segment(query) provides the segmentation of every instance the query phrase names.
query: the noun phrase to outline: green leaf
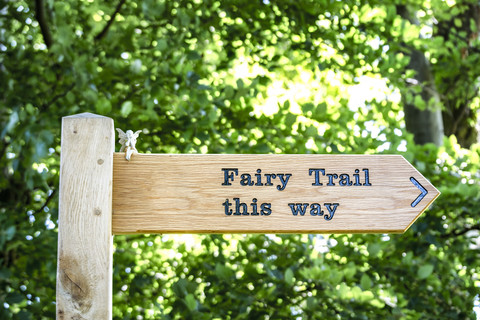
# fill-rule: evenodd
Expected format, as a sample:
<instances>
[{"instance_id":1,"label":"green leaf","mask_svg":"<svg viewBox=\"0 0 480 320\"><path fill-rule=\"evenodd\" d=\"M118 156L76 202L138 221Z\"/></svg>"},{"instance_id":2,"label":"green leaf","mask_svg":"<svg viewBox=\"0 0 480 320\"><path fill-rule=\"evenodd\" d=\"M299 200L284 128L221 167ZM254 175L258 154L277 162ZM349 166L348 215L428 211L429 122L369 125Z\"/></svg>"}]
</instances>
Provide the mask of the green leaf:
<instances>
[{"instance_id":1,"label":"green leaf","mask_svg":"<svg viewBox=\"0 0 480 320\"><path fill-rule=\"evenodd\" d=\"M96 112L98 112L100 114L105 115L111 112L112 108L111 101L104 97L97 99L95 106Z\"/></svg>"},{"instance_id":2,"label":"green leaf","mask_svg":"<svg viewBox=\"0 0 480 320\"><path fill-rule=\"evenodd\" d=\"M381 248L380 244L376 243L369 243L368 246L367 250L368 250L370 256L373 257L377 257L381 250Z\"/></svg>"},{"instance_id":3,"label":"green leaf","mask_svg":"<svg viewBox=\"0 0 480 320\"><path fill-rule=\"evenodd\" d=\"M133 60L130 66L130 71L131 69L132 73L136 73L136 74L140 73L142 65L142 61L140 59L137 59Z\"/></svg>"},{"instance_id":4,"label":"green leaf","mask_svg":"<svg viewBox=\"0 0 480 320\"><path fill-rule=\"evenodd\" d=\"M426 107L426 103L423 99L421 95L416 95L414 99L414 103L415 107L416 107L421 110L425 110Z\"/></svg>"},{"instance_id":5,"label":"green leaf","mask_svg":"<svg viewBox=\"0 0 480 320\"><path fill-rule=\"evenodd\" d=\"M28 103L27 103L25 107L26 110L29 115L34 115L34 114L36 110L34 106L32 104Z\"/></svg>"},{"instance_id":6,"label":"green leaf","mask_svg":"<svg viewBox=\"0 0 480 320\"><path fill-rule=\"evenodd\" d=\"M231 99L234 95L234 89L231 85L227 85L226 87L225 85L224 91L225 99Z\"/></svg>"},{"instance_id":7,"label":"green leaf","mask_svg":"<svg viewBox=\"0 0 480 320\"><path fill-rule=\"evenodd\" d=\"M316 137L318 134L318 129L312 125L310 126L308 126L305 132L305 135L309 137Z\"/></svg>"},{"instance_id":8,"label":"green leaf","mask_svg":"<svg viewBox=\"0 0 480 320\"><path fill-rule=\"evenodd\" d=\"M339 287L338 292L339 297L342 299L346 300L350 298L351 296L351 291L349 287L343 282L342 282Z\"/></svg>"},{"instance_id":9,"label":"green leaf","mask_svg":"<svg viewBox=\"0 0 480 320\"><path fill-rule=\"evenodd\" d=\"M28 320L32 319L32 313L25 310L20 311L17 315L19 320Z\"/></svg>"},{"instance_id":10,"label":"green leaf","mask_svg":"<svg viewBox=\"0 0 480 320\"><path fill-rule=\"evenodd\" d=\"M162 15L164 11L165 7L165 4L154 0L144 0L146 1L142 1L142 10L145 15L150 19L154 19Z\"/></svg>"},{"instance_id":11,"label":"green leaf","mask_svg":"<svg viewBox=\"0 0 480 320\"><path fill-rule=\"evenodd\" d=\"M287 114L285 121L285 125L288 127L292 127L295 122L297 118L297 116L293 114L289 113L290 114Z\"/></svg>"},{"instance_id":12,"label":"green leaf","mask_svg":"<svg viewBox=\"0 0 480 320\"><path fill-rule=\"evenodd\" d=\"M10 226L10 228L9 226L5 232L6 236L6 240L8 241L12 240L16 232L16 230L15 226Z\"/></svg>"},{"instance_id":13,"label":"green leaf","mask_svg":"<svg viewBox=\"0 0 480 320\"><path fill-rule=\"evenodd\" d=\"M326 280L329 282L333 285L337 285L341 281L343 277L343 273L337 270L333 269L332 268L331 273L330 277Z\"/></svg>"},{"instance_id":14,"label":"green leaf","mask_svg":"<svg viewBox=\"0 0 480 320\"><path fill-rule=\"evenodd\" d=\"M188 294L187 294L185 298L185 302L187 306L187 307L190 311L194 311L197 307L197 301L194 296L194 295L190 293Z\"/></svg>"},{"instance_id":15,"label":"green leaf","mask_svg":"<svg viewBox=\"0 0 480 320\"><path fill-rule=\"evenodd\" d=\"M121 111L120 111L122 116L124 117L128 117L128 116L131 112L133 108L133 103L130 101L128 100L124 102L121 107Z\"/></svg>"},{"instance_id":16,"label":"green leaf","mask_svg":"<svg viewBox=\"0 0 480 320\"><path fill-rule=\"evenodd\" d=\"M211 108L208 113L208 118L211 125L216 121L218 117L216 108Z\"/></svg>"},{"instance_id":17,"label":"green leaf","mask_svg":"<svg viewBox=\"0 0 480 320\"><path fill-rule=\"evenodd\" d=\"M430 276L432 273L434 269L434 266L431 264L424 264L426 265L422 265L418 270L417 274L419 279L424 279Z\"/></svg>"},{"instance_id":18,"label":"green leaf","mask_svg":"<svg viewBox=\"0 0 480 320\"><path fill-rule=\"evenodd\" d=\"M360 284L363 290L367 290L371 288L372 286L372 282L369 276L365 274L363 274L360 281Z\"/></svg>"},{"instance_id":19,"label":"green leaf","mask_svg":"<svg viewBox=\"0 0 480 320\"><path fill-rule=\"evenodd\" d=\"M1 269L0 270L0 280L4 280L10 278L12 274L10 270L5 268Z\"/></svg>"},{"instance_id":20,"label":"green leaf","mask_svg":"<svg viewBox=\"0 0 480 320\"><path fill-rule=\"evenodd\" d=\"M289 285L293 285L294 281L294 276L293 272L291 268L289 268L285 271L285 275L284 275L286 283Z\"/></svg>"},{"instance_id":21,"label":"green leaf","mask_svg":"<svg viewBox=\"0 0 480 320\"><path fill-rule=\"evenodd\" d=\"M318 118L326 117L327 109L327 104L325 102L321 102L323 103L318 104L316 108L315 112Z\"/></svg>"},{"instance_id":22,"label":"green leaf","mask_svg":"<svg viewBox=\"0 0 480 320\"><path fill-rule=\"evenodd\" d=\"M317 301L314 297L307 297L306 304L307 302L307 309L308 309L312 310L316 308L318 302Z\"/></svg>"},{"instance_id":23,"label":"green leaf","mask_svg":"<svg viewBox=\"0 0 480 320\"><path fill-rule=\"evenodd\" d=\"M225 266L218 263L217 263L215 267L215 272L218 277L224 280L229 280L232 275L233 275L233 271Z\"/></svg>"},{"instance_id":24,"label":"green leaf","mask_svg":"<svg viewBox=\"0 0 480 320\"><path fill-rule=\"evenodd\" d=\"M309 112L314 110L315 107L313 103L309 102L310 103L306 103L302 105L302 111L305 113Z\"/></svg>"},{"instance_id":25,"label":"green leaf","mask_svg":"<svg viewBox=\"0 0 480 320\"><path fill-rule=\"evenodd\" d=\"M168 48L168 42L164 39L159 39L157 45L157 49L161 51L163 51Z\"/></svg>"},{"instance_id":26,"label":"green leaf","mask_svg":"<svg viewBox=\"0 0 480 320\"><path fill-rule=\"evenodd\" d=\"M16 304L21 302L26 299L24 295L17 292L10 292L6 297L5 301L10 304Z\"/></svg>"},{"instance_id":27,"label":"green leaf","mask_svg":"<svg viewBox=\"0 0 480 320\"><path fill-rule=\"evenodd\" d=\"M4 139L3 138L6 134L7 133L11 131L14 127L18 123L19 119L18 113L15 110L10 116L8 122L2 131L0 137L0 138Z\"/></svg>"},{"instance_id":28,"label":"green leaf","mask_svg":"<svg viewBox=\"0 0 480 320\"><path fill-rule=\"evenodd\" d=\"M475 19L471 19L469 20L471 32L477 32L478 27L477 26Z\"/></svg>"},{"instance_id":29,"label":"green leaf","mask_svg":"<svg viewBox=\"0 0 480 320\"><path fill-rule=\"evenodd\" d=\"M457 28L461 28L462 27L462 23L461 19L457 18L454 19L454 24Z\"/></svg>"},{"instance_id":30,"label":"green leaf","mask_svg":"<svg viewBox=\"0 0 480 320\"><path fill-rule=\"evenodd\" d=\"M172 289L176 296L179 297L185 297L187 294L187 281L184 279L180 279L175 283L173 284Z\"/></svg>"},{"instance_id":31,"label":"green leaf","mask_svg":"<svg viewBox=\"0 0 480 320\"><path fill-rule=\"evenodd\" d=\"M356 267L354 263L353 262L349 262L348 265L343 268L343 272L345 277L347 280L351 280L354 276L356 273Z\"/></svg>"}]
</instances>

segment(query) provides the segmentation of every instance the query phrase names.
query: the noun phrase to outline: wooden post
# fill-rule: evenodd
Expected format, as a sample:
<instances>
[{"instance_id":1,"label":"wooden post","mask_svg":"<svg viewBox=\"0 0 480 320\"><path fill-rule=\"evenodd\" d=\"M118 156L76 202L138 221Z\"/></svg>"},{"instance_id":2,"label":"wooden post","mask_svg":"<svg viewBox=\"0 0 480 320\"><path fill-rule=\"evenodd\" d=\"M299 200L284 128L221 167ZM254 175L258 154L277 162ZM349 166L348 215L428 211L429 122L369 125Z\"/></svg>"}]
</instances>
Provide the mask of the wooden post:
<instances>
[{"instance_id":1,"label":"wooden post","mask_svg":"<svg viewBox=\"0 0 480 320\"><path fill-rule=\"evenodd\" d=\"M112 319L112 262L113 258L112 227L112 189L113 157L115 137L113 120L109 118L87 113L62 118L62 132L60 174L58 252L57 279L57 319Z\"/></svg>"}]
</instances>

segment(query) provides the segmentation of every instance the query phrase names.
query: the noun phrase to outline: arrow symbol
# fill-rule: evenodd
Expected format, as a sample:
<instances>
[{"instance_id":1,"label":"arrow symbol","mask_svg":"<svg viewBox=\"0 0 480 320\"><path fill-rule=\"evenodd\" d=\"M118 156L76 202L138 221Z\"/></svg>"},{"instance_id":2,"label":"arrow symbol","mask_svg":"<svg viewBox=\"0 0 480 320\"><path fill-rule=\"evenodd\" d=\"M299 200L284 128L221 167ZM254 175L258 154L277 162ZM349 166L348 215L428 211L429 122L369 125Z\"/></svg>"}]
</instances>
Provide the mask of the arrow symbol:
<instances>
[{"instance_id":1,"label":"arrow symbol","mask_svg":"<svg viewBox=\"0 0 480 320\"><path fill-rule=\"evenodd\" d=\"M411 177L410 180L421 192L421 194L411 203L411 207L415 207L428 193L428 192L415 178Z\"/></svg>"}]
</instances>

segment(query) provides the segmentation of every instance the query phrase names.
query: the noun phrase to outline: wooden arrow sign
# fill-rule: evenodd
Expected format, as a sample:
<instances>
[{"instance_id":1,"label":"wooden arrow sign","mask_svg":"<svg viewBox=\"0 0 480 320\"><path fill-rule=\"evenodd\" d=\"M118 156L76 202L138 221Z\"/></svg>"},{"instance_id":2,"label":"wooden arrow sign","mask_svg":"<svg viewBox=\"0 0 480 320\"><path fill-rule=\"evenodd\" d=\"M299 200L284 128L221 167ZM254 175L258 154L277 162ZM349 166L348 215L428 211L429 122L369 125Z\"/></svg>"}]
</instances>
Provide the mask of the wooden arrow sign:
<instances>
[{"instance_id":1,"label":"wooden arrow sign","mask_svg":"<svg viewBox=\"0 0 480 320\"><path fill-rule=\"evenodd\" d=\"M204 155L184 154L136 154L127 162L123 153L115 153L114 158L113 189L113 234L150 233L398 233L404 232L439 195L439 191L400 155L254 155L208 154Z\"/></svg>"},{"instance_id":2,"label":"wooden arrow sign","mask_svg":"<svg viewBox=\"0 0 480 320\"><path fill-rule=\"evenodd\" d=\"M87 113L63 118L60 168L57 288L57 319L112 319L112 273L113 249L112 234L155 233L348 233L356 232L380 233L405 231L440 193L401 156L391 155L201 155L133 154L131 160L127 161L124 153L113 153L115 137L113 119ZM122 131L128 150L134 146L135 133Z\"/></svg>"}]
</instances>

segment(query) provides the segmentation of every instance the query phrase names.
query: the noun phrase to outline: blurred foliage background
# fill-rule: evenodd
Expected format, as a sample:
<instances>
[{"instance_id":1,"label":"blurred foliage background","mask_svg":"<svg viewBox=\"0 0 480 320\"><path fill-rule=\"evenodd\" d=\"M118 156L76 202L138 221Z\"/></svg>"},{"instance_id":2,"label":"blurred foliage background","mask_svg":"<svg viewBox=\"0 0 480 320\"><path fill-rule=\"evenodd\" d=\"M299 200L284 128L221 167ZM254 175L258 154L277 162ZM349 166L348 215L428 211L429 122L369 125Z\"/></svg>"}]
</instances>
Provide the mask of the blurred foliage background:
<instances>
[{"instance_id":1,"label":"blurred foliage background","mask_svg":"<svg viewBox=\"0 0 480 320\"><path fill-rule=\"evenodd\" d=\"M136 147L142 152L169 153L401 153L443 193L404 235L164 235L115 237L114 276L114 319L460 319L476 319L475 306L479 307L480 151L478 140L480 53L479 39L480 7L477 1L433 0L384 1L274 0L94 1L0 0L0 303L0 319L50 319L55 317L55 297L60 117L88 111L114 118L117 128L143 130Z\"/></svg>"}]
</instances>

